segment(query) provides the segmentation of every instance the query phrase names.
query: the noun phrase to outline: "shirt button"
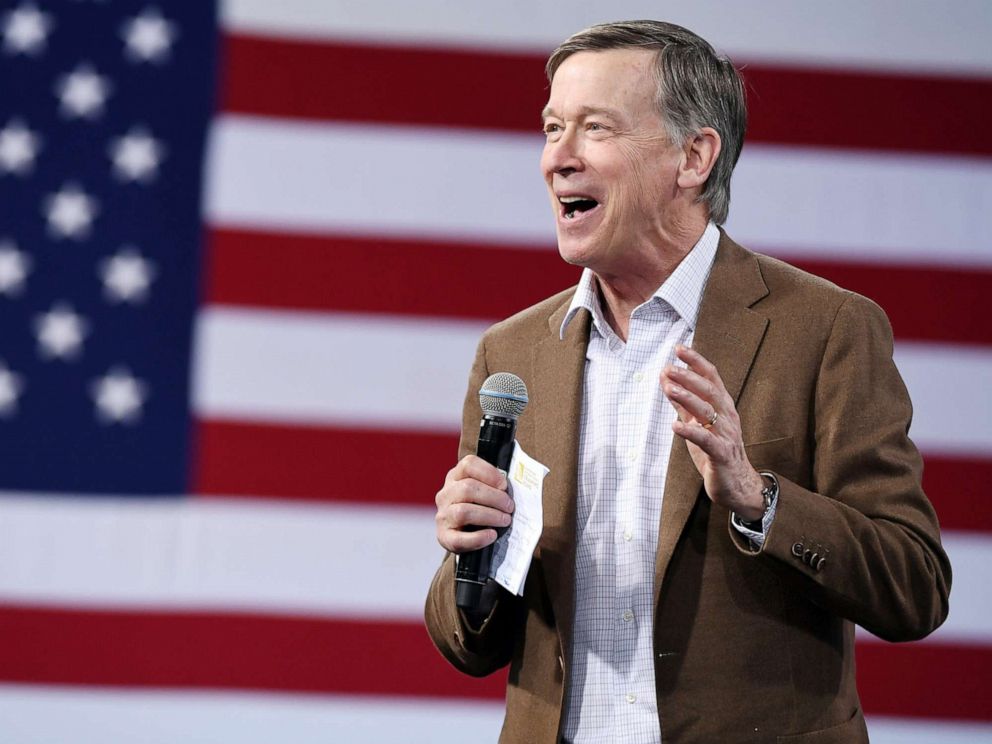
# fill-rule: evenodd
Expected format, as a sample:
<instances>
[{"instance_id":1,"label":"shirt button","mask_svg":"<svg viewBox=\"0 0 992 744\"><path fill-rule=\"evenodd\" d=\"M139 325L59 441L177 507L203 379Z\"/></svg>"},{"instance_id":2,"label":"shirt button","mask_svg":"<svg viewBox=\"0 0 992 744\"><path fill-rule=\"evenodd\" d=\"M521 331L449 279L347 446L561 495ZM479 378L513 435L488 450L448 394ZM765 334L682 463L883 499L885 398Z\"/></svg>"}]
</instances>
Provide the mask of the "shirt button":
<instances>
[{"instance_id":1,"label":"shirt button","mask_svg":"<svg viewBox=\"0 0 992 744\"><path fill-rule=\"evenodd\" d=\"M634 618L634 614L630 609L623 611L622 618L624 622L631 622Z\"/></svg>"},{"instance_id":2,"label":"shirt button","mask_svg":"<svg viewBox=\"0 0 992 744\"><path fill-rule=\"evenodd\" d=\"M637 460L638 456L638 451L635 449L633 449L628 452L628 457L629 461L633 462Z\"/></svg>"},{"instance_id":3,"label":"shirt button","mask_svg":"<svg viewBox=\"0 0 992 744\"><path fill-rule=\"evenodd\" d=\"M636 702L636 695L632 694L633 693L628 693L625 697L626 702L631 704L635 702Z\"/></svg>"},{"instance_id":4,"label":"shirt button","mask_svg":"<svg viewBox=\"0 0 992 744\"><path fill-rule=\"evenodd\" d=\"M633 378L635 382L639 382L643 381L645 375L641 372L637 372L633 374Z\"/></svg>"},{"instance_id":5,"label":"shirt button","mask_svg":"<svg viewBox=\"0 0 992 744\"><path fill-rule=\"evenodd\" d=\"M625 529L623 533L623 539L628 542L632 540L632 531L629 529Z\"/></svg>"}]
</instances>

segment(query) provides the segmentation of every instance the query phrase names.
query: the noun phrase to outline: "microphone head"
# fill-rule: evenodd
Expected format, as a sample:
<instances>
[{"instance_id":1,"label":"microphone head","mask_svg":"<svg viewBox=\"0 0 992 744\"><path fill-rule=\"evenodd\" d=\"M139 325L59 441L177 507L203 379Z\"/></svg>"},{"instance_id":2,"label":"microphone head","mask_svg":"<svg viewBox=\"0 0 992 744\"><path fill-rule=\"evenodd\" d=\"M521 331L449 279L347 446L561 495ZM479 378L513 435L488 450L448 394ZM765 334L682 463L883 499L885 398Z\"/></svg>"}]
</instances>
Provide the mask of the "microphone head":
<instances>
[{"instance_id":1,"label":"microphone head","mask_svg":"<svg viewBox=\"0 0 992 744\"><path fill-rule=\"evenodd\" d=\"M525 384L519 377L511 373L501 372L490 375L484 382L479 392L480 405L484 414L492 415L515 419L523 412L529 400Z\"/></svg>"}]
</instances>

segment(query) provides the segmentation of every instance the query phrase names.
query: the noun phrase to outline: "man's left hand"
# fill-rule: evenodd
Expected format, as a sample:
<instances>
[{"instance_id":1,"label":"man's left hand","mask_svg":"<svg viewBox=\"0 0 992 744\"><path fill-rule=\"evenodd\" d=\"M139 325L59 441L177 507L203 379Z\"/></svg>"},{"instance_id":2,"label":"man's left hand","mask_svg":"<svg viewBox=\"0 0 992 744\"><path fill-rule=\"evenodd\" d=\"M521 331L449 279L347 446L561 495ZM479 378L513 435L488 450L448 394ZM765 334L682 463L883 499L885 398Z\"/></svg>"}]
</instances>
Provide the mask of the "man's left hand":
<instances>
[{"instance_id":1,"label":"man's left hand","mask_svg":"<svg viewBox=\"0 0 992 744\"><path fill-rule=\"evenodd\" d=\"M668 365L662 372L660 380L664 392L675 408L679 418L673 423L673 431L687 441L689 453L704 482L706 492L712 501L729 509L746 521L759 520L764 512L762 496L763 479L750 463L745 453L740 422L734 402L713 364L691 348L679 345L676 349L676 356L686 364L687 368Z\"/></svg>"}]
</instances>

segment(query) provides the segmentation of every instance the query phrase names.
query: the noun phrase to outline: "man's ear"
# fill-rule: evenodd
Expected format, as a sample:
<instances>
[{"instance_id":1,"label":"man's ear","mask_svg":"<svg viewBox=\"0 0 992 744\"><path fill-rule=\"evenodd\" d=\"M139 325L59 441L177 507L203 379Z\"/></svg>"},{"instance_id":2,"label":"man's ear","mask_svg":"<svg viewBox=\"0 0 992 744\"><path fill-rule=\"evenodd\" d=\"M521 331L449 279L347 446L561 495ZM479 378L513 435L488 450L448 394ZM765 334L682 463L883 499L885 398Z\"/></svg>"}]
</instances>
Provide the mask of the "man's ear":
<instances>
[{"instance_id":1,"label":"man's ear","mask_svg":"<svg viewBox=\"0 0 992 744\"><path fill-rule=\"evenodd\" d=\"M721 137L715 129L708 127L704 127L692 138L686 142L677 180L678 186L684 189L702 188L716 162L721 149Z\"/></svg>"}]
</instances>

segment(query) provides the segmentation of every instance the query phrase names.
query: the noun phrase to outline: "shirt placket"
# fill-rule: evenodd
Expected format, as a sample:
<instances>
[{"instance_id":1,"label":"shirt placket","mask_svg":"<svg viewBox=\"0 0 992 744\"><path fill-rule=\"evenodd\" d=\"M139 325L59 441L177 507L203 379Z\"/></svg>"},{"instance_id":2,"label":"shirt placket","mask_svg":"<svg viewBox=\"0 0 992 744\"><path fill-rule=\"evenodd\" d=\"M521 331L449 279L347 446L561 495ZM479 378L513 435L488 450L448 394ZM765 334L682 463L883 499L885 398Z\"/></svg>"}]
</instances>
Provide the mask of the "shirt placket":
<instances>
[{"instance_id":1,"label":"shirt placket","mask_svg":"<svg viewBox=\"0 0 992 744\"><path fill-rule=\"evenodd\" d=\"M649 375L647 369L651 356L651 339L644 321L645 307L635 312L631 319L627 343L620 365L616 404L617 428L616 451L620 454L616 517L613 533L614 558L617 569L616 594L616 654L621 663L614 693L618 708L618 733L630 735L641 727L637 725L654 692L653 675L649 685L643 676L638 652L639 636L650 622L650 606L643 599L645 576L643 549L643 480L645 461L646 426L650 415L651 400Z\"/></svg>"}]
</instances>

